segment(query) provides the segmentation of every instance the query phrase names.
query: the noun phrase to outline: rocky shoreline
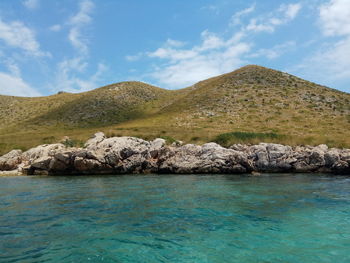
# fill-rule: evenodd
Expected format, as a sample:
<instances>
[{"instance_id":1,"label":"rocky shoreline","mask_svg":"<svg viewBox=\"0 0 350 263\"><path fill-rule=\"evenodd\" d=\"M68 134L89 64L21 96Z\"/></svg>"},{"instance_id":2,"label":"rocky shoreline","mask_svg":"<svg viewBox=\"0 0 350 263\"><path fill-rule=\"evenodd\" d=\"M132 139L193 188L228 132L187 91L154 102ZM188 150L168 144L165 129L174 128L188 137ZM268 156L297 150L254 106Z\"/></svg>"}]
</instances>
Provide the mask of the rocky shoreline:
<instances>
[{"instance_id":1,"label":"rocky shoreline","mask_svg":"<svg viewBox=\"0 0 350 263\"><path fill-rule=\"evenodd\" d=\"M313 146L298 146L294 147L269 143L261 143L257 145L246 145L236 144L226 149L215 143L207 143L201 146L192 144L181 145L181 143L175 143L167 146L165 140L159 138L149 142L138 138L130 137L119 137L107 138L103 133L99 132L86 142L84 148L67 147L62 143L41 145L24 152L20 150L14 150L0 157L0 174L47 175L104 174L155 173L173 173L178 174L197 173L232 174L274 172L288 172L350 174L350 149L329 148L325 145Z\"/></svg>"}]
</instances>

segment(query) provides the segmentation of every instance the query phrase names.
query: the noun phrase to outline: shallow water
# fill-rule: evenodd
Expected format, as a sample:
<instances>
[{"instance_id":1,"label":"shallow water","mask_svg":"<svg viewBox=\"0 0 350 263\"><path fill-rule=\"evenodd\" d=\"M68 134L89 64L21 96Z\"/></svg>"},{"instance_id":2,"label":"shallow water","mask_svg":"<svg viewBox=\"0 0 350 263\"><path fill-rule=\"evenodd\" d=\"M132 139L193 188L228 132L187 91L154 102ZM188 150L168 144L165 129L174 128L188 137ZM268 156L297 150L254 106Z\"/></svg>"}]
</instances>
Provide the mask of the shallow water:
<instances>
[{"instance_id":1,"label":"shallow water","mask_svg":"<svg viewBox=\"0 0 350 263\"><path fill-rule=\"evenodd\" d=\"M331 177L316 175L266 175L258 177L238 176L158 175L137 176L136 175L113 177L0 177L0 262L202 262L350 262L350 177Z\"/></svg>"}]
</instances>

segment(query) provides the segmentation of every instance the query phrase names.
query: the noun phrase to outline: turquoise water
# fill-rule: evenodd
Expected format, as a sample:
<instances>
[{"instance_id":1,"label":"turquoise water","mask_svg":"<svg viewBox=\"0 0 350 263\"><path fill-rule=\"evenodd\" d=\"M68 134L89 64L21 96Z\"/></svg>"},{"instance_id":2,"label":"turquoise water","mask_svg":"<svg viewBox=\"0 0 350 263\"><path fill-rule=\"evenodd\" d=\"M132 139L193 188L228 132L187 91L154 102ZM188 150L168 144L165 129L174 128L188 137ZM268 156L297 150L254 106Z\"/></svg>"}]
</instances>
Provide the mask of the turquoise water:
<instances>
[{"instance_id":1,"label":"turquoise water","mask_svg":"<svg viewBox=\"0 0 350 263\"><path fill-rule=\"evenodd\" d=\"M350 177L331 177L315 175L266 175L258 177L239 176L155 175L139 176L132 175L113 177L0 177L0 262L218 262L350 262Z\"/></svg>"}]
</instances>

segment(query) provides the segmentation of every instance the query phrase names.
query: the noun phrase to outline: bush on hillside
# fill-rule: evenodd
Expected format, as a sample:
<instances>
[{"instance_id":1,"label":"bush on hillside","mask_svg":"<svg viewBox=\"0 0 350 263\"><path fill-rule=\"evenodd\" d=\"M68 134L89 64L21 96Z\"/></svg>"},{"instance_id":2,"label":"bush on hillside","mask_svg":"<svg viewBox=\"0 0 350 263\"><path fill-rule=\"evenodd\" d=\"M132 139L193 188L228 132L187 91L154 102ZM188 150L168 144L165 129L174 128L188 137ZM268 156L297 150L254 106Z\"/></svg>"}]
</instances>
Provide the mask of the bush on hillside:
<instances>
[{"instance_id":1,"label":"bush on hillside","mask_svg":"<svg viewBox=\"0 0 350 263\"><path fill-rule=\"evenodd\" d=\"M217 143L221 145L226 147L231 145L235 143L253 143L267 141L271 141L283 138L285 136L275 133L266 133L244 132L229 132L231 133L226 133L218 135L214 140Z\"/></svg>"}]
</instances>

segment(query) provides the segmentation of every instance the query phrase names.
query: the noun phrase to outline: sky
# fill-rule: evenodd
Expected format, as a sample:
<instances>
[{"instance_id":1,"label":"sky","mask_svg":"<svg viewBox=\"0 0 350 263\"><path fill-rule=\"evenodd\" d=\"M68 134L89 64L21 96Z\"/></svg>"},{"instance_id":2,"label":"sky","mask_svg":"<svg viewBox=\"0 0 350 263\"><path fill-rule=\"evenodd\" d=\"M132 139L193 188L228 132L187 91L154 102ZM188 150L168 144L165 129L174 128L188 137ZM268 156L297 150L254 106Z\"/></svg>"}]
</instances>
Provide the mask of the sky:
<instances>
[{"instance_id":1,"label":"sky","mask_svg":"<svg viewBox=\"0 0 350 263\"><path fill-rule=\"evenodd\" d=\"M174 1L154 0L0 0L0 94L20 96L44 96L54 94L60 91L73 92L82 92L117 82L135 80L144 82L167 89L185 88L207 78L229 72L248 64L255 64L283 71L320 84L350 93L350 0L251 1L247 0L178 0Z\"/></svg>"}]
</instances>

